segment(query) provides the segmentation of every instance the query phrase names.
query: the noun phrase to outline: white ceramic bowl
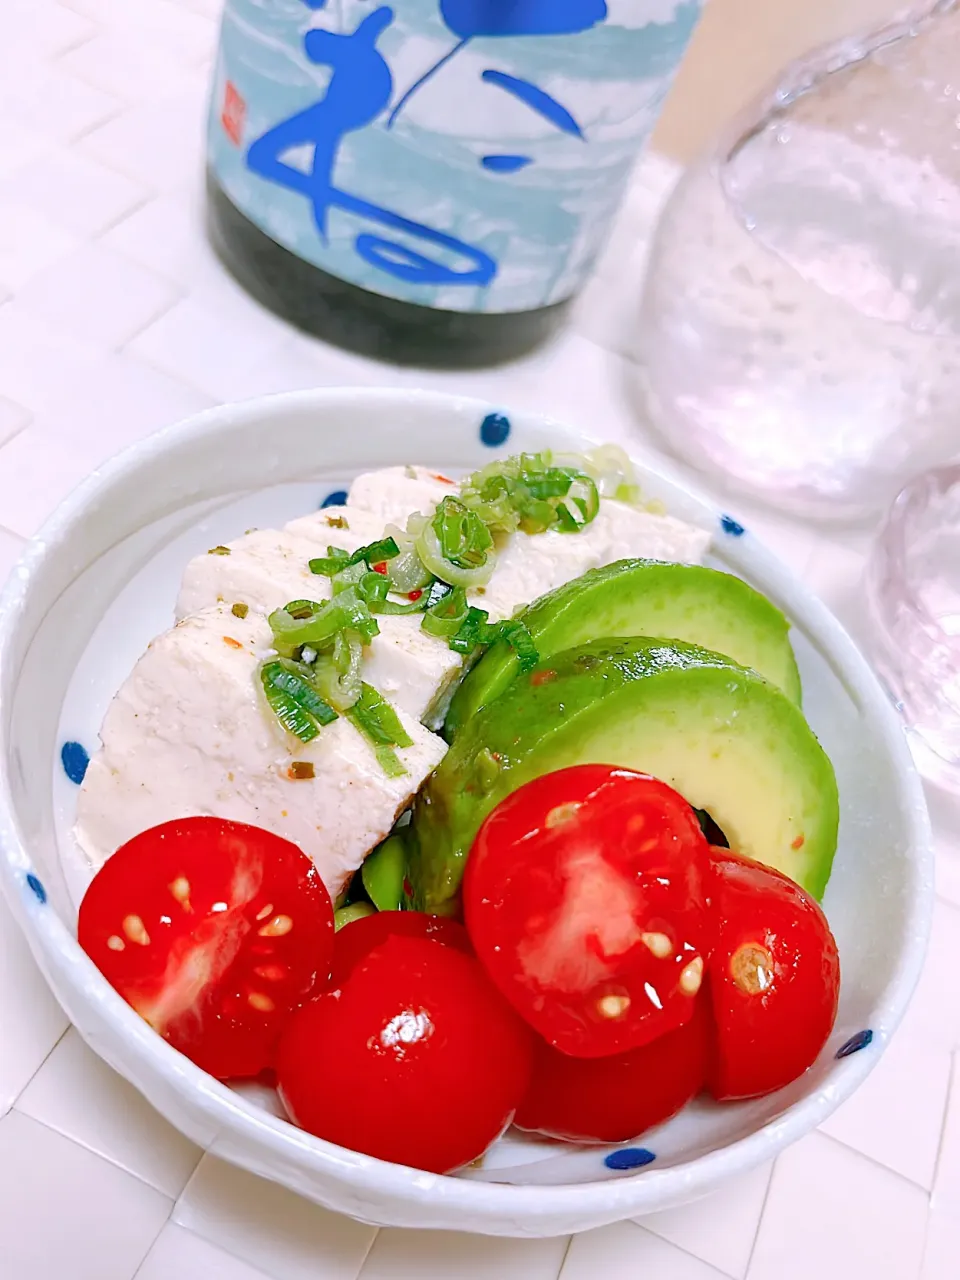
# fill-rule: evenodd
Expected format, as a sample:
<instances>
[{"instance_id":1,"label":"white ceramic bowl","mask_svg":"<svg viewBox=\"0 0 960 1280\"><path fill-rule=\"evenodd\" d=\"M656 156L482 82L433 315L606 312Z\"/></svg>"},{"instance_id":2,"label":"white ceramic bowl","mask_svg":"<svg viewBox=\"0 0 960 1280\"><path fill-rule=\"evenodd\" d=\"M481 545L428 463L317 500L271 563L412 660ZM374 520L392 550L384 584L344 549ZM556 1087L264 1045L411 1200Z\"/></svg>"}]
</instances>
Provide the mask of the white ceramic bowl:
<instances>
[{"instance_id":1,"label":"white ceramic bowl","mask_svg":"<svg viewBox=\"0 0 960 1280\"><path fill-rule=\"evenodd\" d=\"M228 1160L285 1185L320 1203L374 1224L461 1229L501 1235L538 1236L577 1231L695 1199L717 1187L727 1176L757 1165L824 1120L857 1087L874 1065L905 1010L921 967L932 904L932 867L924 799L898 724L862 658L837 622L750 534L673 480L642 472L644 489L672 512L713 532L713 562L739 573L769 595L791 617L809 718L837 768L842 805L840 845L825 905L839 942L843 974L838 1024L817 1065L775 1097L736 1106L697 1105L628 1149L566 1147L508 1136L469 1174L444 1178L389 1164L327 1144L288 1125L255 1089L233 1090L211 1079L161 1041L108 986L75 943L75 864L68 833L77 790L60 763L65 740L93 746L103 709L150 638L169 625L180 572L188 557L251 526L277 523L316 506L359 470L415 460L452 471L474 468L499 453L585 443L563 427L529 414L491 416L494 406L438 394L334 389L281 396L213 410L153 437L104 466L64 503L33 542L0 597L0 875L9 900L52 989L88 1044L190 1138Z\"/></svg>"}]
</instances>

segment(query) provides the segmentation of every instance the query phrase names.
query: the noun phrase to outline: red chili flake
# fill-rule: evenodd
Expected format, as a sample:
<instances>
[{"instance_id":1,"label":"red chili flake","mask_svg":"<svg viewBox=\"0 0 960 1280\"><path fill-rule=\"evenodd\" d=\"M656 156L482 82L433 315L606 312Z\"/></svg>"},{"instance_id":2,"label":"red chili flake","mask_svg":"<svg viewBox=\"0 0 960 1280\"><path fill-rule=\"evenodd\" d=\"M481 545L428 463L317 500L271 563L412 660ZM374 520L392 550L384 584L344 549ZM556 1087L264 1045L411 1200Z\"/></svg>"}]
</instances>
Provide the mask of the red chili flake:
<instances>
[{"instance_id":1,"label":"red chili flake","mask_svg":"<svg viewBox=\"0 0 960 1280\"><path fill-rule=\"evenodd\" d=\"M372 566L373 571L383 575L387 575L387 564L385 560Z\"/></svg>"},{"instance_id":2,"label":"red chili flake","mask_svg":"<svg viewBox=\"0 0 960 1280\"><path fill-rule=\"evenodd\" d=\"M455 481L439 473L433 473L431 477L439 482L451 485L455 485Z\"/></svg>"},{"instance_id":3,"label":"red chili flake","mask_svg":"<svg viewBox=\"0 0 960 1280\"><path fill-rule=\"evenodd\" d=\"M805 837L802 833L794 839L791 844L791 849L798 850L805 844Z\"/></svg>"},{"instance_id":4,"label":"red chili flake","mask_svg":"<svg viewBox=\"0 0 960 1280\"><path fill-rule=\"evenodd\" d=\"M243 649L243 644L232 637L227 636L223 636L224 643L235 649L239 650Z\"/></svg>"},{"instance_id":5,"label":"red chili flake","mask_svg":"<svg viewBox=\"0 0 960 1280\"><path fill-rule=\"evenodd\" d=\"M225 86L220 121L225 134L235 146L240 146L242 142L246 111L246 104L244 99L232 82L228 80Z\"/></svg>"},{"instance_id":6,"label":"red chili flake","mask_svg":"<svg viewBox=\"0 0 960 1280\"><path fill-rule=\"evenodd\" d=\"M536 687L550 682L557 678L557 674L555 670L536 671L530 676L530 684Z\"/></svg>"},{"instance_id":7,"label":"red chili flake","mask_svg":"<svg viewBox=\"0 0 960 1280\"><path fill-rule=\"evenodd\" d=\"M408 599L414 602L420 599L423 595L423 589L416 589L408 593Z\"/></svg>"}]
</instances>

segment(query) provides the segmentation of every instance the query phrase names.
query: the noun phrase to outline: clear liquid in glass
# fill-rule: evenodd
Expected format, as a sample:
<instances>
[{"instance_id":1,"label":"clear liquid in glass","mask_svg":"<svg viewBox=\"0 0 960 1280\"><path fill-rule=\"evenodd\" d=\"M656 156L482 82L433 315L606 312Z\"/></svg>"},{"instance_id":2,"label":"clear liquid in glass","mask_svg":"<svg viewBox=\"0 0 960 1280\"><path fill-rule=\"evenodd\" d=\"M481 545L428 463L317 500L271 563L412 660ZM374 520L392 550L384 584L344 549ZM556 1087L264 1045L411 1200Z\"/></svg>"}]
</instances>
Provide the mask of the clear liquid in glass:
<instances>
[{"instance_id":1,"label":"clear liquid in glass","mask_svg":"<svg viewBox=\"0 0 960 1280\"><path fill-rule=\"evenodd\" d=\"M718 152L689 171L669 201L655 239L641 317L640 357L645 398L651 420L675 453L704 471L723 473L732 486L801 516L856 521L879 514L910 476L960 453L960 6L940 3L925 19L862 44L850 43L801 68Z\"/></svg>"}]
</instances>

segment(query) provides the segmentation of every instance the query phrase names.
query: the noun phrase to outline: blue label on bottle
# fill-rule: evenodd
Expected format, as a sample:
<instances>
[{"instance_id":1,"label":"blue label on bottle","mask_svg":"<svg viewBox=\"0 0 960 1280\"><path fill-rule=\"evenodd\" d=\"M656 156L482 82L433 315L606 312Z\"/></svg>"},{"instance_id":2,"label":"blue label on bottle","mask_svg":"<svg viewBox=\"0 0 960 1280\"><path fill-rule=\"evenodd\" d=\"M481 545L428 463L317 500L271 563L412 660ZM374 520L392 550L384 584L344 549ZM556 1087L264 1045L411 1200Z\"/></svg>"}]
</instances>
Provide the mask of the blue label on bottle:
<instances>
[{"instance_id":1,"label":"blue label on bottle","mask_svg":"<svg viewBox=\"0 0 960 1280\"><path fill-rule=\"evenodd\" d=\"M371 0L227 0L211 104L208 151L212 168L230 201L273 240L329 273L380 294L441 309L494 313L535 309L568 298L581 285L603 243L633 163L655 120L700 12L700 0L396 0L390 7Z\"/></svg>"}]
</instances>

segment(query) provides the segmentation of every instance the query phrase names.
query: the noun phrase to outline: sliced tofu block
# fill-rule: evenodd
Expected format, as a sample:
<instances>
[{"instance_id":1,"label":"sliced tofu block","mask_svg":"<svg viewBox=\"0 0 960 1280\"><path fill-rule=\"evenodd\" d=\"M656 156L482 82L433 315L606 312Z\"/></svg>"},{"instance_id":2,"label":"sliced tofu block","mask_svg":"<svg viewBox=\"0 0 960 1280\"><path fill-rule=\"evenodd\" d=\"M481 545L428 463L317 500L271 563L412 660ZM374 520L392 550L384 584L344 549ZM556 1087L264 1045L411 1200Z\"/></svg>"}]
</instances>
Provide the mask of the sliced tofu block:
<instances>
[{"instance_id":1,"label":"sliced tofu block","mask_svg":"<svg viewBox=\"0 0 960 1280\"><path fill-rule=\"evenodd\" d=\"M366 739L343 717L323 728L312 744L299 744L285 734L265 707L257 679L258 662L271 643L270 629L262 615L234 618L228 605L217 605L187 618L151 643L109 708L101 732L102 747L90 764L80 792L75 836L92 867L98 868L118 847L139 832L177 817L208 815L254 824L294 842L311 857L334 899L370 849L382 839L446 750L444 743L403 712L399 716L414 745L397 751L408 773L396 779L386 777ZM314 765L314 778L294 780L289 771L294 760Z\"/></svg>"},{"instance_id":2,"label":"sliced tofu block","mask_svg":"<svg viewBox=\"0 0 960 1280\"><path fill-rule=\"evenodd\" d=\"M322 509L292 521L285 526L285 531L315 544L314 555L325 555L328 546L334 546L352 552L383 537L385 525L383 520L367 511L349 506L337 506Z\"/></svg>"},{"instance_id":3,"label":"sliced tofu block","mask_svg":"<svg viewBox=\"0 0 960 1280\"><path fill-rule=\"evenodd\" d=\"M316 545L308 540L274 530L255 530L215 551L196 556L186 567L176 605L176 619L181 619L200 610L221 602L229 606L240 602L259 613L268 613L290 601L298 599L324 600L330 596L330 579L310 573L309 560L319 554Z\"/></svg>"},{"instance_id":4,"label":"sliced tofu block","mask_svg":"<svg viewBox=\"0 0 960 1280\"><path fill-rule=\"evenodd\" d=\"M606 540L602 564L608 564L624 558L647 558L671 562L695 564L702 563L710 544L710 534L702 529L670 516L650 513L613 500L603 499L597 518L589 528L596 526L596 537Z\"/></svg>"},{"instance_id":5,"label":"sliced tofu block","mask_svg":"<svg viewBox=\"0 0 960 1280\"><path fill-rule=\"evenodd\" d=\"M399 466L362 474L355 479L349 490L348 506L365 510L379 517L383 526L394 524L404 527L408 516L415 511L430 514L443 497L457 492L458 486L454 480L420 466L403 467Z\"/></svg>"},{"instance_id":6,"label":"sliced tofu block","mask_svg":"<svg viewBox=\"0 0 960 1280\"><path fill-rule=\"evenodd\" d=\"M195 558L186 567L175 614L179 620L216 604L246 603L254 611L265 615L294 599L327 600L332 592L329 578L309 572L309 560L327 549L287 531L257 530L226 545L227 554L205 554ZM435 725L434 706L445 697L462 668L462 659L442 640L420 631L420 616L378 616L380 634L365 648L363 677L401 710L418 719ZM382 527L372 538L358 532L356 545L364 545L382 534ZM346 530L333 529L341 538L340 544L330 538L330 545L341 545Z\"/></svg>"}]
</instances>

